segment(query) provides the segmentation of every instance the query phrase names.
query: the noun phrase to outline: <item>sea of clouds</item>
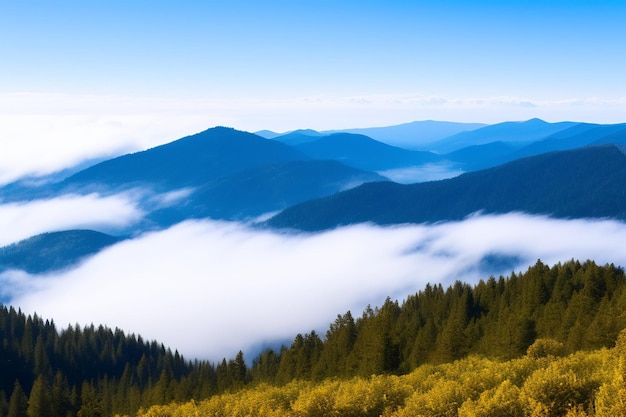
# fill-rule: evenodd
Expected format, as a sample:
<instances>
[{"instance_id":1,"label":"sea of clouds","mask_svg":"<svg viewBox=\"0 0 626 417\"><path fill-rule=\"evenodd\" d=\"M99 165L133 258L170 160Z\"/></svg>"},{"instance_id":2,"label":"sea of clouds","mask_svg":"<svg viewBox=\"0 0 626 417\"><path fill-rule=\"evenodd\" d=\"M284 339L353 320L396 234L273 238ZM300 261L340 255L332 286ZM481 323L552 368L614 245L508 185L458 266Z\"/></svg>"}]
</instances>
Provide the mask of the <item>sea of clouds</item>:
<instances>
[{"instance_id":1,"label":"sea of clouds","mask_svg":"<svg viewBox=\"0 0 626 417\"><path fill-rule=\"evenodd\" d=\"M462 221L435 224L386 227L364 224L318 233L288 233L263 229L248 224L205 220L187 221L164 230L146 233L108 248L71 269L43 275L30 275L20 271L7 271L0 275L2 294L9 303L27 313L53 319L60 329L72 324L102 324L157 340L188 357L215 361L232 357L240 350L251 354L263 346L291 340L296 334L317 330L322 336L337 315L349 310L358 317L367 305L380 306L387 296L400 300L422 289L428 282L448 285L457 280L474 283L481 279L525 270L539 259L550 265L572 259L592 259L601 264L626 265L623 243L626 239L626 224L609 220L557 220L546 217L513 213L502 215L475 215ZM0 206L0 224L8 240L45 231L84 227L114 229L137 221L141 212L128 196L101 197L89 195ZM63 205L71 198L84 205L81 210L69 210Z\"/></svg>"}]
</instances>

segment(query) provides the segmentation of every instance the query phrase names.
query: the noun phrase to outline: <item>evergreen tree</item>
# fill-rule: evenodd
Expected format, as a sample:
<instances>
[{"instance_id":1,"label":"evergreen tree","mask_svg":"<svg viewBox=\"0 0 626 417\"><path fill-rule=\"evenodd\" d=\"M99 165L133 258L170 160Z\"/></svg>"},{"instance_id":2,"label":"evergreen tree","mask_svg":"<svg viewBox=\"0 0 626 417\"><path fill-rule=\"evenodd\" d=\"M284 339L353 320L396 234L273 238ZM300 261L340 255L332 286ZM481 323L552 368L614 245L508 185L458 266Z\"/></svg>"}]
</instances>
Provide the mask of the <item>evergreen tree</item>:
<instances>
[{"instance_id":1,"label":"evergreen tree","mask_svg":"<svg viewBox=\"0 0 626 417\"><path fill-rule=\"evenodd\" d=\"M338 315L335 321L327 332L320 358L317 362L313 371L314 379L320 380L327 377L336 376L349 376L347 365L348 358L353 348L357 335L355 323L350 311L349 311L342 316Z\"/></svg>"},{"instance_id":2,"label":"evergreen tree","mask_svg":"<svg viewBox=\"0 0 626 417\"><path fill-rule=\"evenodd\" d=\"M7 417L27 417L28 399L22 388L21 384L16 379L14 386L9 402Z\"/></svg>"},{"instance_id":3,"label":"evergreen tree","mask_svg":"<svg viewBox=\"0 0 626 417\"><path fill-rule=\"evenodd\" d=\"M451 312L437 340L436 356L438 361L443 362L449 362L460 358L468 352L471 345L471 341L466 333L466 328L470 320L472 305L473 305L470 287L457 281L454 286L447 291L446 298L450 298Z\"/></svg>"},{"instance_id":4,"label":"evergreen tree","mask_svg":"<svg viewBox=\"0 0 626 417\"><path fill-rule=\"evenodd\" d=\"M400 314L400 308L397 302L393 302L388 297L382 307L373 310L368 306L358 324L358 332L353 351L349 359L357 374L363 376L392 372L396 372L401 360L395 324Z\"/></svg>"},{"instance_id":5,"label":"evergreen tree","mask_svg":"<svg viewBox=\"0 0 626 417\"><path fill-rule=\"evenodd\" d=\"M0 417L6 417L8 413L9 404L5 393L4 390L0 390Z\"/></svg>"},{"instance_id":6,"label":"evergreen tree","mask_svg":"<svg viewBox=\"0 0 626 417\"><path fill-rule=\"evenodd\" d=\"M98 394L94 386L90 383L83 381L81 388L81 406L77 413L77 417L99 417L103 416L102 411L102 406L101 399Z\"/></svg>"},{"instance_id":7,"label":"evergreen tree","mask_svg":"<svg viewBox=\"0 0 626 417\"><path fill-rule=\"evenodd\" d=\"M230 376L228 370L228 364L225 357L222 361L216 368L216 382L217 388L219 392L223 392L227 390L231 386L231 382L229 378Z\"/></svg>"},{"instance_id":8,"label":"evergreen tree","mask_svg":"<svg viewBox=\"0 0 626 417\"><path fill-rule=\"evenodd\" d=\"M170 385L172 380L171 373L167 369L163 369L157 382L152 388L151 400L150 403L155 404L164 404L168 403L171 399Z\"/></svg>"},{"instance_id":9,"label":"evergreen tree","mask_svg":"<svg viewBox=\"0 0 626 417\"><path fill-rule=\"evenodd\" d=\"M273 349L265 349L253 362L251 373L252 380L259 382L273 383L276 381L276 377L280 363L280 358Z\"/></svg>"},{"instance_id":10,"label":"evergreen tree","mask_svg":"<svg viewBox=\"0 0 626 417\"><path fill-rule=\"evenodd\" d=\"M35 375L44 376L47 380L51 379L53 374L46 349L43 334L39 334L36 341L34 349L34 371Z\"/></svg>"},{"instance_id":11,"label":"evergreen tree","mask_svg":"<svg viewBox=\"0 0 626 417\"><path fill-rule=\"evenodd\" d=\"M240 388L247 384L248 380L248 372L247 368L242 351L239 351L234 360L229 361L228 366L228 371L229 379L233 388Z\"/></svg>"},{"instance_id":12,"label":"evergreen tree","mask_svg":"<svg viewBox=\"0 0 626 417\"><path fill-rule=\"evenodd\" d=\"M53 383L50 394L50 415L53 417L66 417L72 408L70 396L70 389L67 380L60 371L57 371Z\"/></svg>"},{"instance_id":13,"label":"evergreen tree","mask_svg":"<svg viewBox=\"0 0 626 417\"><path fill-rule=\"evenodd\" d=\"M29 417L51 417L51 399L49 393L49 389L45 381L44 377L41 375L37 377L32 386L28 400L27 415Z\"/></svg>"}]
</instances>

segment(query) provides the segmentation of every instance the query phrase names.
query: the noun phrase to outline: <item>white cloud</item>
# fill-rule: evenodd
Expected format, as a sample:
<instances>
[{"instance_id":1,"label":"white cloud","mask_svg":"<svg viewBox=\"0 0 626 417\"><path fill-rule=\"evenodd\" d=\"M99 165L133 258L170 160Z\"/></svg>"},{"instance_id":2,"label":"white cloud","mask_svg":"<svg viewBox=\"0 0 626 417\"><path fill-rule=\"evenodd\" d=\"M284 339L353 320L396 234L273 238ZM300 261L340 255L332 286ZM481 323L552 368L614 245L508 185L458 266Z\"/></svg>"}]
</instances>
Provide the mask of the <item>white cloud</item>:
<instances>
[{"instance_id":1,"label":"white cloud","mask_svg":"<svg viewBox=\"0 0 626 417\"><path fill-rule=\"evenodd\" d=\"M406 184L421 182L443 180L443 179L452 178L463 174L463 171L449 163L443 162L445 163L437 163L427 164L420 166L416 166L379 171L378 174L386 177L395 182Z\"/></svg>"},{"instance_id":2,"label":"white cloud","mask_svg":"<svg viewBox=\"0 0 626 417\"><path fill-rule=\"evenodd\" d=\"M241 348L245 353L265 341L290 339L297 333L316 329L323 334L337 314L350 310L358 316L367 304L380 305L386 296L400 299L423 288L426 282L442 282L447 285L458 279L474 283L480 278L523 270L540 258L549 264L572 259L594 259L601 264L611 262L626 266L626 253L621 249L626 238L626 224L610 221L556 220L519 214L496 216L476 216L461 222L393 227L360 225L317 234L285 234L249 228L241 224L206 221L191 221L111 247L72 271L50 276L4 276L5 281L12 278L13 305L55 320L58 325L100 323L138 333L149 339L156 339L190 357L208 358L214 360L233 356ZM518 262L491 268L482 261L489 255L499 255Z\"/></svg>"},{"instance_id":3,"label":"white cloud","mask_svg":"<svg viewBox=\"0 0 626 417\"><path fill-rule=\"evenodd\" d=\"M149 148L222 124L230 124L228 119L211 110L217 107L217 103L207 101L111 96L12 93L14 94L0 94L0 136L2 143L2 152L0 156L0 185L27 175L40 176L74 166L86 160L111 157L121 154Z\"/></svg>"},{"instance_id":4,"label":"white cloud","mask_svg":"<svg viewBox=\"0 0 626 417\"><path fill-rule=\"evenodd\" d=\"M0 247L41 233L61 230L87 228L98 230L107 230L123 228L142 218L143 213L129 196L123 194L103 197L95 193L87 195L64 195L57 198L5 204L0 205Z\"/></svg>"}]
</instances>

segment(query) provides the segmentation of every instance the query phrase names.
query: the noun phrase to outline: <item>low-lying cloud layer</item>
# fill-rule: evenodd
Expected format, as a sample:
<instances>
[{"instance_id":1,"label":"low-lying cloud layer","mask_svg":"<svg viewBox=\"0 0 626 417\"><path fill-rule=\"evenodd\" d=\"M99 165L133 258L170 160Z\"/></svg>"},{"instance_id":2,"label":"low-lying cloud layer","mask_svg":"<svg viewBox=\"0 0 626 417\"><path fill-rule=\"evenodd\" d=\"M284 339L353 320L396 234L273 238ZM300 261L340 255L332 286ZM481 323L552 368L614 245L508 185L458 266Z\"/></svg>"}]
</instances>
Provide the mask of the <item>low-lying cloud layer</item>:
<instances>
[{"instance_id":1,"label":"low-lying cloud layer","mask_svg":"<svg viewBox=\"0 0 626 417\"><path fill-rule=\"evenodd\" d=\"M123 194L108 196L103 196L94 193L86 195L64 195L56 198L36 200L25 202L9 203L0 205L0 247L4 246L35 235L52 231L87 228L105 231L122 228L140 219L144 215L131 197Z\"/></svg>"},{"instance_id":2,"label":"low-lying cloud layer","mask_svg":"<svg viewBox=\"0 0 626 417\"><path fill-rule=\"evenodd\" d=\"M71 271L47 276L33 276L12 272L0 276L12 295L11 304L29 313L36 312L46 318L53 318L60 328L71 324L104 324L160 341L187 356L219 360L223 357L233 357L240 348L247 353L261 344L290 339L297 333L315 329L323 334L335 317L349 309L358 317L368 303L381 306L386 296L401 299L423 288L427 282L449 284L458 279L473 283L481 278L523 270L538 259L551 264L573 258L626 266L623 244L626 239L626 224L610 221L557 220L518 214L495 216L476 216L461 222L395 227L360 225L317 234L284 234L251 228L242 224L207 221L190 221L113 246ZM500 257L508 261L497 266L484 260Z\"/></svg>"},{"instance_id":3,"label":"low-lying cloud layer","mask_svg":"<svg viewBox=\"0 0 626 417\"><path fill-rule=\"evenodd\" d=\"M434 181L441 180L458 176L465 172L449 163L442 163L427 164L420 166L416 166L379 171L378 174L382 175L395 182L405 184L409 184L419 182Z\"/></svg>"}]
</instances>

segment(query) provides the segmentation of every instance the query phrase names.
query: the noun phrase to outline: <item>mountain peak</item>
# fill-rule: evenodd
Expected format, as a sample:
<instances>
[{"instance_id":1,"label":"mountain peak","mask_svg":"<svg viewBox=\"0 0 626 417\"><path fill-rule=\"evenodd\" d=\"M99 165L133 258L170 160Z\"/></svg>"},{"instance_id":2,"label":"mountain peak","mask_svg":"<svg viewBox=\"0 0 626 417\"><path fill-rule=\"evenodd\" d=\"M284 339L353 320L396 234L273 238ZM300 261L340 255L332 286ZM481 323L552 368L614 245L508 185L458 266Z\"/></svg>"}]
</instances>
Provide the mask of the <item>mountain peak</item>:
<instances>
[{"instance_id":1,"label":"mountain peak","mask_svg":"<svg viewBox=\"0 0 626 417\"><path fill-rule=\"evenodd\" d=\"M539 118L532 118L530 119L520 123L534 125L544 125L549 124L549 123Z\"/></svg>"},{"instance_id":2,"label":"mountain peak","mask_svg":"<svg viewBox=\"0 0 626 417\"><path fill-rule=\"evenodd\" d=\"M298 160L309 159L303 154L284 144L271 140L267 140L257 135L227 127L218 126L141 152L126 155L95 165L68 178L66 182L77 184L101 184L135 186L141 184L164 185L168 188L172 186L181 187L194 186L205 183L218 177L231 174L240 170L253 168L263 165Z\"/></svg>"}]
</instances>

